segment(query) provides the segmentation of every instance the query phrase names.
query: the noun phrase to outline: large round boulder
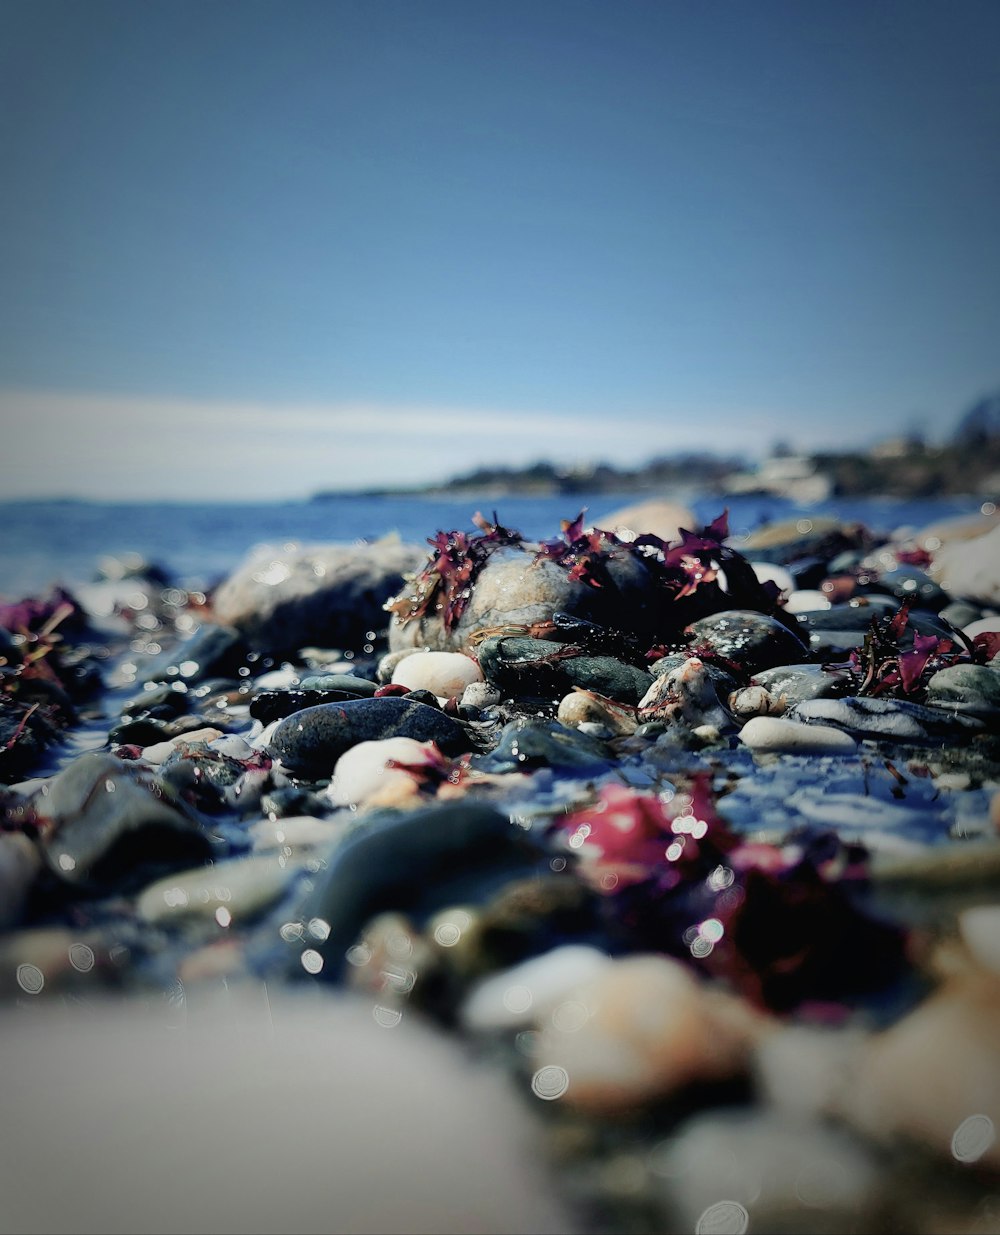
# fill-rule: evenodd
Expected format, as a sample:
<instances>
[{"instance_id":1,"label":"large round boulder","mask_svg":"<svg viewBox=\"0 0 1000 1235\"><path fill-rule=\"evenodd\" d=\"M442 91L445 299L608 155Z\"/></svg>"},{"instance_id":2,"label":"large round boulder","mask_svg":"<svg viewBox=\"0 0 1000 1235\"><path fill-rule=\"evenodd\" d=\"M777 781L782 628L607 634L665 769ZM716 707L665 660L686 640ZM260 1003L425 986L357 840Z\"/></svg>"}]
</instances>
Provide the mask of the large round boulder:
<instances>
[{"instance_id":1,"label":"large round boulder","mask_svg":"<svg viewBox=\"0 0 1000 1235\"><path fill-rule=\"evenodd\" d=\"M382 632L387 624L384 602L401 589L406 573L417 569L426 552L419 546L401 542L397 537L388 537L369 544L299 546L253 552L217 589L212 600L216 620L237 629L253 647L275 654L291 653L308 645L357 649L367 641L369 631Z\"/></svg>"}]
</instances>

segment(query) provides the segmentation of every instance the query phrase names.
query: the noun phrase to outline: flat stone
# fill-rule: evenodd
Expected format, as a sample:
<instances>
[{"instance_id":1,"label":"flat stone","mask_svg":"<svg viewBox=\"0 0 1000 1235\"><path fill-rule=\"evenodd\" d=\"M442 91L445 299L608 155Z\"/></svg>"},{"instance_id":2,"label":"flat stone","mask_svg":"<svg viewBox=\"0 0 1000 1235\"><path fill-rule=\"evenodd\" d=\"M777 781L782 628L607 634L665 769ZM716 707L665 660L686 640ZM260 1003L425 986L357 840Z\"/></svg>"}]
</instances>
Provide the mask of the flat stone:
<instances>
[{"instance_id":1,"label":"flat stone","mask_svg":"<svg viewBox=\"0 0 1000 1235\"><path fill-rule=\"evenodd\" d=\"M857 752L857 743L853 737L839 729L817 724L808 724L774 716L754 716L745 723L739 735L740 741L756 752L781 752L799 754L845 754Z\"/></svg>"}]
</instances>

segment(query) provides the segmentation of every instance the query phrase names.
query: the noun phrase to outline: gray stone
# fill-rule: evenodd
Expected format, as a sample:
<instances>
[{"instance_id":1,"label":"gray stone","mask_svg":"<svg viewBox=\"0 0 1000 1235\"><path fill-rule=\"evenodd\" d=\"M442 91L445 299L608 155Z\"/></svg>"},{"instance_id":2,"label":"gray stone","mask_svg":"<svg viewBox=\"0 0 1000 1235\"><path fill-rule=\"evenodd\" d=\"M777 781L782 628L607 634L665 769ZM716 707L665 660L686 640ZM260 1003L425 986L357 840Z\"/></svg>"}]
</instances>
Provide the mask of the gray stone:
<instances>
[{"instance_id":1,"label":"gray stone","mask_svg":"<svg viewBox=\"0 0 1000 1235\"><path fill-rule=\"evenodd\" d=\"M120 884L133 882L148 867L190 866L211 856L209 840L193 820L168 803L147 771L104 753L82 755L44 785L31 804L43 822L41 846L47 864L63 881L73 884Z\"/></svg>"},{"instance_id":2,"label":"gray stone","mask_svg":"<svg viewBox=\"0 0 1000 1235\"><path fill-rule=\"evenodd\" d=\"M255 554L219 586L212 600L216 619L237 628L254 647L275 654L289 653L310 644L357 649L366 642L369 631L383 632L388 622L383 603L401 588L405 574L417 567L425 555L421 547L387 538L365 545L325 545Z\"/></svg>"}]
</instances>

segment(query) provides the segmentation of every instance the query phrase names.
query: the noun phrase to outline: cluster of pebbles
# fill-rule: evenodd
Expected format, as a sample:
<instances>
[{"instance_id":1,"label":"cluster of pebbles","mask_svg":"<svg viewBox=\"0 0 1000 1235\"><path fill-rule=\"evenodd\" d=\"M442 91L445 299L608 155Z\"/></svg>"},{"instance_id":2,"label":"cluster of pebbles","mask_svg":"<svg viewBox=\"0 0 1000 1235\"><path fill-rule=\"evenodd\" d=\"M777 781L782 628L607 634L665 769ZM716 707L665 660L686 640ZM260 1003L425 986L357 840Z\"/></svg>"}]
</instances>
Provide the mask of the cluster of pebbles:
<instances>
[{"instance_id":1,"label":"cluster of pebbles","mask_svg":"<svg viewBox=\"0 0 1000 1235\"><path fill-rule=\"evenodd\" d=\"M538 544L477 515L475 532L436 532L427 548L399 542L300 548L249 561L209 595L190 594L140 563L111 563L100 585L0 607L0 1014L13 1046L0 1088L11 1147L0 1160L5 1230L426 1230L982 1232L1000 1230L1000 530L997 514L889 533L815 517L730 539L724 517L699 531L688 513L654 502L589 525L582 514ZM31 1170L59 1175L65 1187L35 1186Z\"/></svg>"}]
</instances>

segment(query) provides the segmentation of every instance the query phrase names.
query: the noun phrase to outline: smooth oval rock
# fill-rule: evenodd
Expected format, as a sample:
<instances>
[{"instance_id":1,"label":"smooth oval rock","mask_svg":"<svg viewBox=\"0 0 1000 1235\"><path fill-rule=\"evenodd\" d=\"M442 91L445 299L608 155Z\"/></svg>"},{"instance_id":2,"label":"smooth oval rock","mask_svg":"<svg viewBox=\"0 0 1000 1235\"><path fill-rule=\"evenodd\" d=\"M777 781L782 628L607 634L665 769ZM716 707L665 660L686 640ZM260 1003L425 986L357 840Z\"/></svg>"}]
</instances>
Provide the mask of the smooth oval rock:
<instances>
[{"instance_id":1,"label":"smooth oval rock","mask_svg":"<svg viewBox=\"0 0 1000 1235\"><path fill-rule=\"evenodd\" d=\"M461 652L420 651L404 658L397 663L392 673L391 681L412 690L426 689L437 697L446 699L462 695L467 686L483 680L483 673L477 661Z\"/></svg>"},{"instance_id":2,"label":"smooth oval rock","mask_svg":"<svg viewBox=\"0 0 1000 1235\"><path fill-rule=\"evenodd\" d=\"M807 724L775 716L756 716L747 721L739 733L739 740L755 752L781 752L797 754L845 754L857 752L857 741L847 733L834 727L815 724Z\"/></svg>"},{"instance_id":3,"label":"smooth oval rock","mask_svg":"<svg viewBox=\"0 0 1000 1235\"><path fill-rule=\"evenodd\" d=\"M191 870L178 872L148 885L136 899L136 913L149 923L166 923L191 918L216 921L221 929L233 924L239 925L256 917L284 895L294 881L303 864L302 860L291 860L276 854L261 854L236 858Z\"/></svg>"},{"instance_id":4,"label":"smooth oval rock","mask_svg":"<svg viewBox=\"0 0 1000 1235\"><path fill-rule=\"evenodd\" d=\"M360 742L343 753L337 761L331 783L325 795L336 805L341 806L361 804L401 786L408 791L414 791L416 787L415 775L409 769L425 766L433 761L433 749L430 743L422 743L407 737L393 737L379 740Z\"/></svg>"},{"instance_id":5,"label":"smooth oval rock","mask_svg":"<svg viewBox=\"0 0 1000 1235\"><path fill-rule=\"evenodd\" d=\"M412 738L420 742L433 741L444 754L457 755L469 749L469 742L462 726L438 709L403 696L351 700L304 709L281 721L272 734L269 745L270 752L292 773L320 777L332 774L336 762L345 751L359 742L401 736Z\"/></svg>"}]
</instances>

